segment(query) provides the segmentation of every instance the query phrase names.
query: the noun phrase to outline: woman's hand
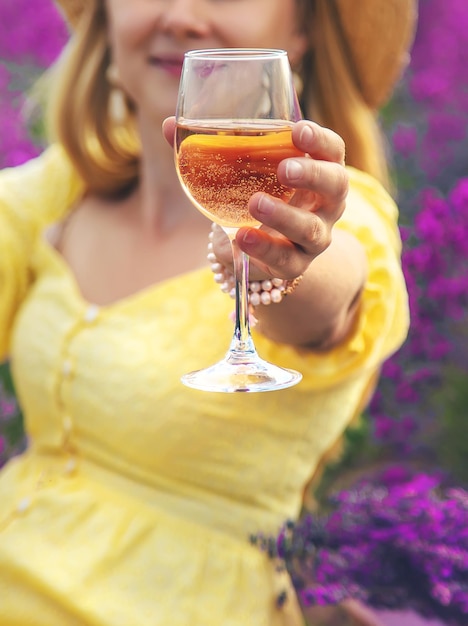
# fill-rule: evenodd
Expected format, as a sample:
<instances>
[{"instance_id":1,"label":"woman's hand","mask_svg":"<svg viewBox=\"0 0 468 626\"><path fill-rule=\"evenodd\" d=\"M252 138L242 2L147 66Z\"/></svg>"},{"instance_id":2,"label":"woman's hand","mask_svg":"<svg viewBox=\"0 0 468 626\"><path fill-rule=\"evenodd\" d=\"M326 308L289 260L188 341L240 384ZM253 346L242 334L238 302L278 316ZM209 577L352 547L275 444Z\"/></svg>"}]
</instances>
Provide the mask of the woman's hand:
<instances>
[{"instance_id":1,"label":"woman's hand","mask_svg":"<svg viewBox=\"0 0 468 626\"><path fill-rule=\"evenodd\" d=\"M261 192L254 194L249 203L250 214L261 223L260 228L244 227L239 229L236 237L239 247L251 257L251 278L256 279L271 277L290 279L306 272L311 262L329 246L333 226L344 210L348 186L348 178L344 165L345 148L343 140L334 132L309 121L301 121L294 126L292 137L297 148L305 153L304 157L286 159L280 163L277 174L280 183L297 190L288 203ZM229 240L222 229L215 230L214 247L217 257L227 267L232 267L232 255ZM174 132L174 118L168 118L164 123L163 128L166 139L172 144Z\"/></svg>"},{"instance_id":2,"label":"woman's hand","mask_svg":"<svg viewBox=\"0 0 468 626\"><path fill-rule=\"evenodd\" d=\"M286 159L280 163L277 174L279 182L297 190L288 203L263 193L254 194L249 203L250 214L263 224L259 229L244 227L237 234L237 242L240 248L250 256L252 264L268 275L290 279L306 272L311 262L330 245L332 238L332 228L344 211L348 187L348 176L344 166L345 148L343 140L334 132L309 121L300 121L293 127L293 144L307 156Z\"/></svg>"}]
</instances>

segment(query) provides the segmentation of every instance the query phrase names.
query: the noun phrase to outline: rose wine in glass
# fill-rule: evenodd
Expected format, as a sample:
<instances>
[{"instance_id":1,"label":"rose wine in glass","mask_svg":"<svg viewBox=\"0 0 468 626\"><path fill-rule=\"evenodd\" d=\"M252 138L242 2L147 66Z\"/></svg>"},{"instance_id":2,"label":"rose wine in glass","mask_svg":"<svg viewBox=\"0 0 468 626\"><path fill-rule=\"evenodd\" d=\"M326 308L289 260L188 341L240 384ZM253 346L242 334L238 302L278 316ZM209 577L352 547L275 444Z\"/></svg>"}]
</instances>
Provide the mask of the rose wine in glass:
<instances>
[{"instance_id":1,"label":"rose wine in glass","mask_svg":"<svg viewBox=\"0 0 468 626\"><path fill-rule=\"evenodd\" d=\"M235 240L236 231L243 226L260 227L248 210L249 199L256 192L261 191L288 201L295 191L279 183L277 176L278 165L285 158L304 155L292 144L292 124L302 118L293 84L291 70L286 51L267 49L230 49L192 50L185 55L181 78L176 115L175 157L178 176L184 190L197 209L224 229L231 242L236 289L235 324L231 343L224 358L213 366L183 375L182 382L187 386L206 391L233 392L262 392L286 388L298 383L302 377L300 373L267 362L258 355L250 331L248 311L248 256L239 249Z\"/></svg>"}]
</instances>

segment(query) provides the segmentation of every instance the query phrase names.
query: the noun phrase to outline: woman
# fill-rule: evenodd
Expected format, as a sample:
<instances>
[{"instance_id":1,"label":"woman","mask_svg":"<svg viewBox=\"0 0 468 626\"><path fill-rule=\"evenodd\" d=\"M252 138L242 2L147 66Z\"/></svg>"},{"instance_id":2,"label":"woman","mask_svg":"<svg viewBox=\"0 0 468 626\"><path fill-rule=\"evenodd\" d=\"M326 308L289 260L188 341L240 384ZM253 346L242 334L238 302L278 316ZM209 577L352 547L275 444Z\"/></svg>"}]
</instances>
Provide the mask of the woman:
<instances>
[{"instance_id":1,"label":"woman","mask_svg":"<svg viewBox=\"0 0 468 626\"><path fill-rule=\"evenodd\" d=\"M0 522L0 623L7 625L218 626L303 624L302 615L292 592L282 604L276 598L291 586L286 575L248 541L251 534L276 532L285 519L299 515L304 487L366 401L382 362L404 342L408 323L406 294L400 266L396 207L377 179L386 182L386 172L374 112L385 99L404 65L414 23L414 3L410 0L361 0L361 13L355 14L346 0L171 0L61 0L61 5L73 28L70 44L56 68L49 105L53 143L38 160L0 175L0 356L9 357L30 440L29 450L6 465L0 479L2 514ZM215 284L205 257L210 223L191 206L176 179L170 142L182 54L193 47L284 47L303 84L303 112L322 123L299 122L292 133L297 147L311 157L282 161L277 174L284 183L300 189L292 206L258 193L250 200L250 212L264 224L261 229L241 229L236 239L252 259L251 278L304 279L281 303L256 307L255 342L262 357L303 372L304 380L296 388L268 394L208 394L181 387L179 375L221 358L231 331L231 301ZM216 230L212 253L229 268L229 253L225 238Z\"/></svg>"}]
</instances>

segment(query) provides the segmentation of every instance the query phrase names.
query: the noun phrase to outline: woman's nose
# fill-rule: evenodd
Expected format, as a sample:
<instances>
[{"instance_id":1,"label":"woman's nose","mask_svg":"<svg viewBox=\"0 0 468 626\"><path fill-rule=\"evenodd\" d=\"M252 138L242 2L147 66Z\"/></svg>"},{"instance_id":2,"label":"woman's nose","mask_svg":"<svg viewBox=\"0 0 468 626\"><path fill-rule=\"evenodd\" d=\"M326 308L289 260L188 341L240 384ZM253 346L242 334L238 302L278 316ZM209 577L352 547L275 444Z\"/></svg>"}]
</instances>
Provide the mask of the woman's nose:
<instances>
[{"instance_id":1,"label":"woman's nose","mask_svg":"<svg viewBox=\"0 0 468 626\"><path fill-rule=\"evenodd\" d=\"M178 37L185 37L200 38L208 35L209 31L209 15L206 0L170 0L164 3L165 8L162 9L161 24L164 31L172 34Z\"/></svg>"}]
</instances>

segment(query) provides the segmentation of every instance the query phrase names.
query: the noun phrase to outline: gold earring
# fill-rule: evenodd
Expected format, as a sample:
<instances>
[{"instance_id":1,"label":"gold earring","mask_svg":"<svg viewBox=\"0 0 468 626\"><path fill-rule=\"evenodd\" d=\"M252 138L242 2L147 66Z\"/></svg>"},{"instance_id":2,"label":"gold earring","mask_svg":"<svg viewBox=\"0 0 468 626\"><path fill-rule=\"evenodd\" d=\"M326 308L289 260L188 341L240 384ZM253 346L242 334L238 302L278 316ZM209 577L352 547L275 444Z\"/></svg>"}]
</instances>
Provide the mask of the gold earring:
<instances>
[{"instance_id":1,"label":"gold earring","mask_svg":"<svg viewBox=\"0 0 468 626\"><path fill-rule=\"evenodd\" d=\"M128 109L124 92L119 86L120 80L119 72L117 66L111 62L106 71L106 78L111 88L109 94L108 106L110 119L117 125L122 125L125 123L128 113Z\"/></svg>"},{"instance_id":2,"label":"gold earring","mask_svg":"<svg viewBox=\"0 0 468 626\"><path fill-rule=\"evenodd\" d=\"M301 77L299 73L295 71L293 71L293 81L297 96L300 101L302 95L304 86L302 77Z\"/></svg>"}]
</instances>

